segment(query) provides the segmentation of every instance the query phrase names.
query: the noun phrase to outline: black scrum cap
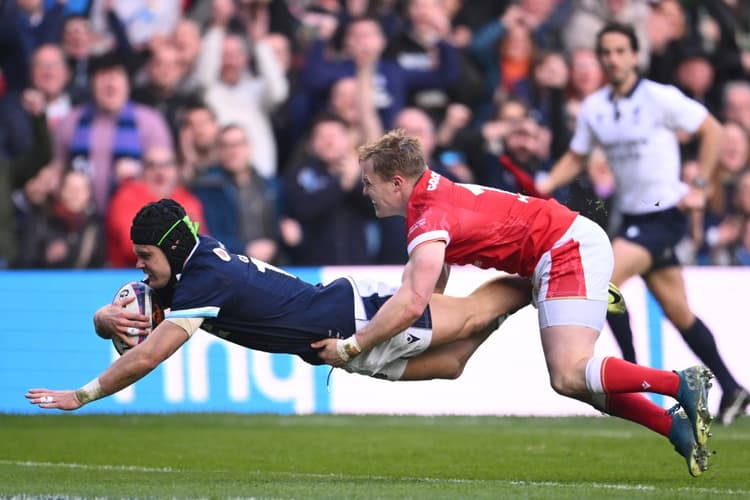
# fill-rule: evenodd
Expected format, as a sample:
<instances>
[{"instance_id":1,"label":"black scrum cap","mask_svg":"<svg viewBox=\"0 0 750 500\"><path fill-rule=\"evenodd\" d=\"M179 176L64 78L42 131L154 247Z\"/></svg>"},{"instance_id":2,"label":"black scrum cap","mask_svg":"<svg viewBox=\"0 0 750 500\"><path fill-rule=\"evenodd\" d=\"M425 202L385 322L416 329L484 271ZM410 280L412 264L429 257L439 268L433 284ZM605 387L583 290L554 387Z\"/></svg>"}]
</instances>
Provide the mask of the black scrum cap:
<instances>
[{"instance_id":1,"label":"black scrum cap","mask_svg":"<svg viewBox=\"0 0 750 500\"><path fill-rule=\"evenodd\" d=\"M134 218L131 228L131 239L134 244L156 245L163 251L170 264L173 276L181 272L185 261L194 247L198 240L197 232L198 228L198 223L191 221L182 206L173 200L165 198L148 204L141 208Z\"/></svg>"}]
</instances>

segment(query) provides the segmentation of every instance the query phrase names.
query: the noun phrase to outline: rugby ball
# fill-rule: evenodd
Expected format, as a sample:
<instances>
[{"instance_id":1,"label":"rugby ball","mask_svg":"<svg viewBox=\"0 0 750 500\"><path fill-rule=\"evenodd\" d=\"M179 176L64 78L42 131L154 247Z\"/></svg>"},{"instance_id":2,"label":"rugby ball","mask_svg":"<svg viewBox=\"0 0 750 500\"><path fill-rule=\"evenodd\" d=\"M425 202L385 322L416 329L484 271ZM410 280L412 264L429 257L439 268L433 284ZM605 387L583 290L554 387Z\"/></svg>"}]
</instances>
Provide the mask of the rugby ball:
<instances>
[{"instance_id":1,"label":"rugby ball","mask_svg":"<svg viewBox=\"0 0 750 500\"><path fill-rule=\"evenodd\" d=\"M113 302L134 296L135 300L123 306L126 310L146 315L151 318L151 327L147 329L146 334L134 336L138 337L137 343L143 342L152 329L156 327L164 318L164 313L163 308L152 288L143 282L137 281L127 283L120 287L114 297ZM118 337L112 337L113 344L117 352L121 355L131 348Z\"/></svg>"}]
</instances>

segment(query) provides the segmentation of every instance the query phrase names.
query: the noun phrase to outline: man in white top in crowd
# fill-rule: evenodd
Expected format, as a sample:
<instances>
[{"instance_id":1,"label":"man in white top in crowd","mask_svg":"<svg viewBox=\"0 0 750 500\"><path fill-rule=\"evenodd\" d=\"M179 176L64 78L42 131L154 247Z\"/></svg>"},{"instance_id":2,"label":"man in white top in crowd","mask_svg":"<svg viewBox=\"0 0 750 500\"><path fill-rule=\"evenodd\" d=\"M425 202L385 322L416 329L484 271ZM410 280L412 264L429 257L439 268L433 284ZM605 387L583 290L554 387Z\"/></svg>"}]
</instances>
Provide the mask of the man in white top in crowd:
<instances>
[{"instance_id":1,"label":"man in white top in crowd","mask_svg":"<svg viewBox=\"0 0 750 500\"><path fill-rule=\"evenodd\" d=\"M641 78L638 73L638 40L632 26L612 22L602 28L597 35L597 54L610 83L584 100L569 149L554 166L548 178L537 185L540 192L549 193L573 180L583 168L585 158L597 144L602 147L616 179L616 206L623 216L619 231L613 241L615 264L611 282L618 286L632 276L641 275L669 319L679 331L688 345L715 375L723 391L718 417L727 425L743 412L750 401L750 395L734 378L722 359L710 329L690 310L680 266L673 248L686 232L687 218L681 209L703 210L706 200L706 188L717 163L722 127L702 104L685 96L677 88ZM699 161L700 174L689 187L680 181L681 161L679 147L678 130L697 135L700 139ZM635 361L629 315L608 315L608 321L626 360Z\"/></svg>"}]
</instances>

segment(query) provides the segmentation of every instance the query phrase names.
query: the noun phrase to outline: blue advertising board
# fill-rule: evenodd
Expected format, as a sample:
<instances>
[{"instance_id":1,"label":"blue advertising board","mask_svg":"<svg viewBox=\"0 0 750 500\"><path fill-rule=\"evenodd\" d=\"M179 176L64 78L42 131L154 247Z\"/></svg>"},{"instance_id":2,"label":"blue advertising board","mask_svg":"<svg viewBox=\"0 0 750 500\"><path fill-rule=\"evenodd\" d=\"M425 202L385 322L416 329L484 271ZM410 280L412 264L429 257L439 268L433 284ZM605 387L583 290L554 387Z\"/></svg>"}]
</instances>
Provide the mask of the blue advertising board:
<instances>
[{"instance_id":1,"label":"blue advertising board","mask_svg":"<svg viewBox=\"0 0 750 500\"><path fill-rule=\"evenodd\" d=\"M110 301L119 287L127 281L142 279L142 274L134 270L100 270L92 271L0 271L0 301L4 323L0 336L0 413L37 413L42 411L27 402L24 396L27 389L37 387L56 389L78 388L103 371L117 356L110 341L99 338L94 331L92 317L97 308ZM294 356L254 352L228 343L201 331L168 360L139 382L115 395L85 406L81 411L90 413L201 412L323 413L330 412L330 397L326 385L329 369L324 366L311 366ZM304 280L316 283L320 281L319 269L301 268L290 270Z\"/></svg>"}]
</instances>

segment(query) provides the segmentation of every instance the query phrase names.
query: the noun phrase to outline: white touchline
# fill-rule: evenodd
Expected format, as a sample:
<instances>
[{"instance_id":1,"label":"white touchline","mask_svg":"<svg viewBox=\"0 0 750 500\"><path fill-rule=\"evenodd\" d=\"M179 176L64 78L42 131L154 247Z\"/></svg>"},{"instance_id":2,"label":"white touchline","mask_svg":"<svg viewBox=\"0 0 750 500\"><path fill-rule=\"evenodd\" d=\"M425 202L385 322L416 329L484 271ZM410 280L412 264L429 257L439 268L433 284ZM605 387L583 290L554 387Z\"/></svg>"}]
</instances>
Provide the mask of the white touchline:
<instances>
[{"instance_id":1,"label":"white touchline","mask_svg":"<svg viewBox=\"0 0 750 500\"><path fill-rule=\"evenodd\" d=\"M315 473L304 473L277 471L242 470L243 475L252 474L293 478L303 478L349 480L361 481L367 479L381 481L420 482L434 484L482 484L504 486L514 486L521 487L526 486L556 488L584 488L629 491L665 491L744 496L750 495L750 490L691 487L663 488L654 485L589 482L569 482L516 480L413 477L374 476ZM165 467L151 467L124 465L67 463L4 460L0 460L0 465L6 465L24 467L86 469L90 470L147 472L156 473L231 473L231 470L212 470L184 469Z\"/></svg>"}]
</instances>

